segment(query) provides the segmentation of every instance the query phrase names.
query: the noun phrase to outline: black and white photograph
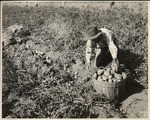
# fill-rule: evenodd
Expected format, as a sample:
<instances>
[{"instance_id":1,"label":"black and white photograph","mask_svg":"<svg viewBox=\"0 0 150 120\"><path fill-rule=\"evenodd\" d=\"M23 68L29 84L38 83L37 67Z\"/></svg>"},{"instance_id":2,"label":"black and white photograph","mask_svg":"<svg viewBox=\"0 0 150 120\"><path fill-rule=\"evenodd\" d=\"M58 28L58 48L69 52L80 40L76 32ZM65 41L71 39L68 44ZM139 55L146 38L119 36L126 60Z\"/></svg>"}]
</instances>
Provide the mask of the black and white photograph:
<instances>
[{"instance_id":1,"label":"black and white photograph","mask_svg":"<svg viewBox=\"0 0 150 120\"><path fill-rule=\"evenodd\" d=\"M1 25L2 33L1 31L2 69L2 97L1 95L2 101L2 118L9 119L13 118L17 119L24 118L62 119L81 118L87 119L98 118L148 118L148 1L64 1L2 1L1 4Z\"/></svg>"}]
</instances>

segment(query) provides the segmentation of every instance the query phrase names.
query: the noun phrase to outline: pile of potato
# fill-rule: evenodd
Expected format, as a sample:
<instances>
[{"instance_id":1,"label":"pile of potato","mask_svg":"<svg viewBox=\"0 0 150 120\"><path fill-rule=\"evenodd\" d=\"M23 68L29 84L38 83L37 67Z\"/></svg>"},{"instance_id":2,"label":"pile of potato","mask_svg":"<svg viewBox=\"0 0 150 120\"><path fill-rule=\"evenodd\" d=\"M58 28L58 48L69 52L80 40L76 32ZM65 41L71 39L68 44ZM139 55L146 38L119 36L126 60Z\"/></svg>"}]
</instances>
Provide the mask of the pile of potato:
<instances>
[{"instance_id":1,"label":"pile of potato","mask_svg":"<svg viewBox=\"0 0 150 120\"><path fill-rule=\"evenodd\" d=\"M122 71L118 72L116 72L112 66L110 66L106 68L99 68L98 71L96 71L93 75L93 77L94 79L102 82L102 81L105 82L118 82L123 80L126 79L127 75L126 73Z\"/></svg>"}]
</instances>

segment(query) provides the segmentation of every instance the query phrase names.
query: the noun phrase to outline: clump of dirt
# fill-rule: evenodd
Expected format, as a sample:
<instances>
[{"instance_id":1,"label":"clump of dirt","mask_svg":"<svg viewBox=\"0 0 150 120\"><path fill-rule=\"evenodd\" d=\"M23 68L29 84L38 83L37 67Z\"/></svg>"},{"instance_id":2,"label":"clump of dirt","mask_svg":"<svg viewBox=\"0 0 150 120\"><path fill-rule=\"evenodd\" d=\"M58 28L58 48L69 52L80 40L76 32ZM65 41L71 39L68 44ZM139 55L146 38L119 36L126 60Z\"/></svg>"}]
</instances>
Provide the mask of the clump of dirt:
<instances>
[{"instance_id":1,"label":"clump of dirt","mask_svg":"<svg viewBox=\"0 0 150 120\"><path fill-rule=\"evenodd\" d=\"M127 114L128 118L148 118L148 98L146 90L144 90L139 93L134 94L130 96L125 100L120 104L122 104L120 108Z\"/></svg>"}]
</instances>

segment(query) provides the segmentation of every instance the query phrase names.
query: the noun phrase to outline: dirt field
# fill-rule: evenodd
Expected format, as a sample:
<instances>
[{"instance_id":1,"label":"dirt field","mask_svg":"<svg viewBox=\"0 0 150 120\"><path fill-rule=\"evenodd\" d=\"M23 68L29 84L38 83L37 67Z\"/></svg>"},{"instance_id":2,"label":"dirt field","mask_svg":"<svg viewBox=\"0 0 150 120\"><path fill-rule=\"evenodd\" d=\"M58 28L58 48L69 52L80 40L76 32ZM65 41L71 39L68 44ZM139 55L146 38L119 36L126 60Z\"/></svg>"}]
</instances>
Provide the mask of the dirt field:
<instances>
[{"instance_id":1,"label":"dirt field","mask_svg":"<svg viewBox=\"0 0 150 120\"><path fill-rule=\"evenodd\" d=\"M99 3L91 2L61 2L57 3L34 3L30 4L26 3L4 3L3 6L2 19L3 35L5 34L5 41L11 38L12 33L9 33L7 28L13 25L21 25L27 32L18 34L19 37L14 37L17 41L10 44L6 47L3 47L3 71L2 86L3 90L2 99L2 118L9 118L147 118L148 116L148 66L148 48L147 44L148 36L148 21L147 2L116 2L114 6L111 9L108 2ZM83 34L82 34L86 27L94 24L99 26L97 27L105 27L113 31L116 37L121 43L123 47L122 62L125 66L125 68L129 70L131 75L126 84L126 93L123 100L119 101L111 101L104 96L97 93L92 85L91 78L92 73L94 73L95 68L91 68L91 70L86 70L85 51L86 42L83 39Z\"/></svg>"}]
</instances>

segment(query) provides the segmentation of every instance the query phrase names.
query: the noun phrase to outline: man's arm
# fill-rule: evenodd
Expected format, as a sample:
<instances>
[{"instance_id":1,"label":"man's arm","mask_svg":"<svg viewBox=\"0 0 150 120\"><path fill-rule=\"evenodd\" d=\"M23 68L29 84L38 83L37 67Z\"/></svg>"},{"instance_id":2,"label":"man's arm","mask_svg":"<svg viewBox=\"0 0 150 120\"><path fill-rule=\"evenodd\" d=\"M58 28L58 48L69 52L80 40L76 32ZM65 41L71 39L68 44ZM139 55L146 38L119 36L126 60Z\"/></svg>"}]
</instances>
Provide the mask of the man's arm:
<instances>
[{"instance_id":1,"label":"man's arm","mask_svg":"<svg viewBox=\"0 0 150 120\"><path fill-rule=\"evenodd\" d=\"M94 50L91 40L89 40L87 41L86 50L86 58L87 64L90 65L92 57L94 53ZM89 66L89 67L90 67L91 66Z\"/></svg>"},{"instance_id":2,"label":"man's arm","mask_svg":"<svg viewBox=\"0 0 150 120\"><path fill-rule=\"evenodd\" d=\"M116 71L118 71L119 66L119 62L117 58L118 53L118 49L114 42L116 42L112 40L115 40L113 38L113 34L114 36L113 32L105 28L101 28L102 31L106 36L107 41L110 53L111 53L113 59L112 64Z\"/></svg>"},{"instance_id":3,"label":"man's arm","mask_svg":"<svg viewBox=\"0 0 150 120\"><path fill-rule=\"evenodd\" d=\"M109 38L110 42L109 40L109 45L108 46L113 59L112 64L116 71L118 71L119 66L119 62L117 58L118 53L118 49L114 43L112 39L112 35L110 35Z\"/></svg>"},{"instance_id":4,"label":"man's arm","mask_svg":"<svg viewBox=\"0 0 150 120\"><path fill-rule=\"evenodd\" d=\"M114 44L114 42L111 40L110 41L108 46L113 59L117 59L118 50L115 44ZM111 39L111 38L110 38Z\"/></svg>"},{"instance_id":5,"label":"man's arm","mask_svg":"<svg viewBox=\"0 0 150 120\"><path fill-rule=\"evenodd\" d=\"M113 59L117 58L118 51L117 47L114 43L113 38L114 37L113 34L114 36L113 32L105 28L100 28L102 29L98 29L101 30L103 33L106 40L107 38L107 41L106 41L108 44L109 49Z\"/></svg>"}]
</instances>

